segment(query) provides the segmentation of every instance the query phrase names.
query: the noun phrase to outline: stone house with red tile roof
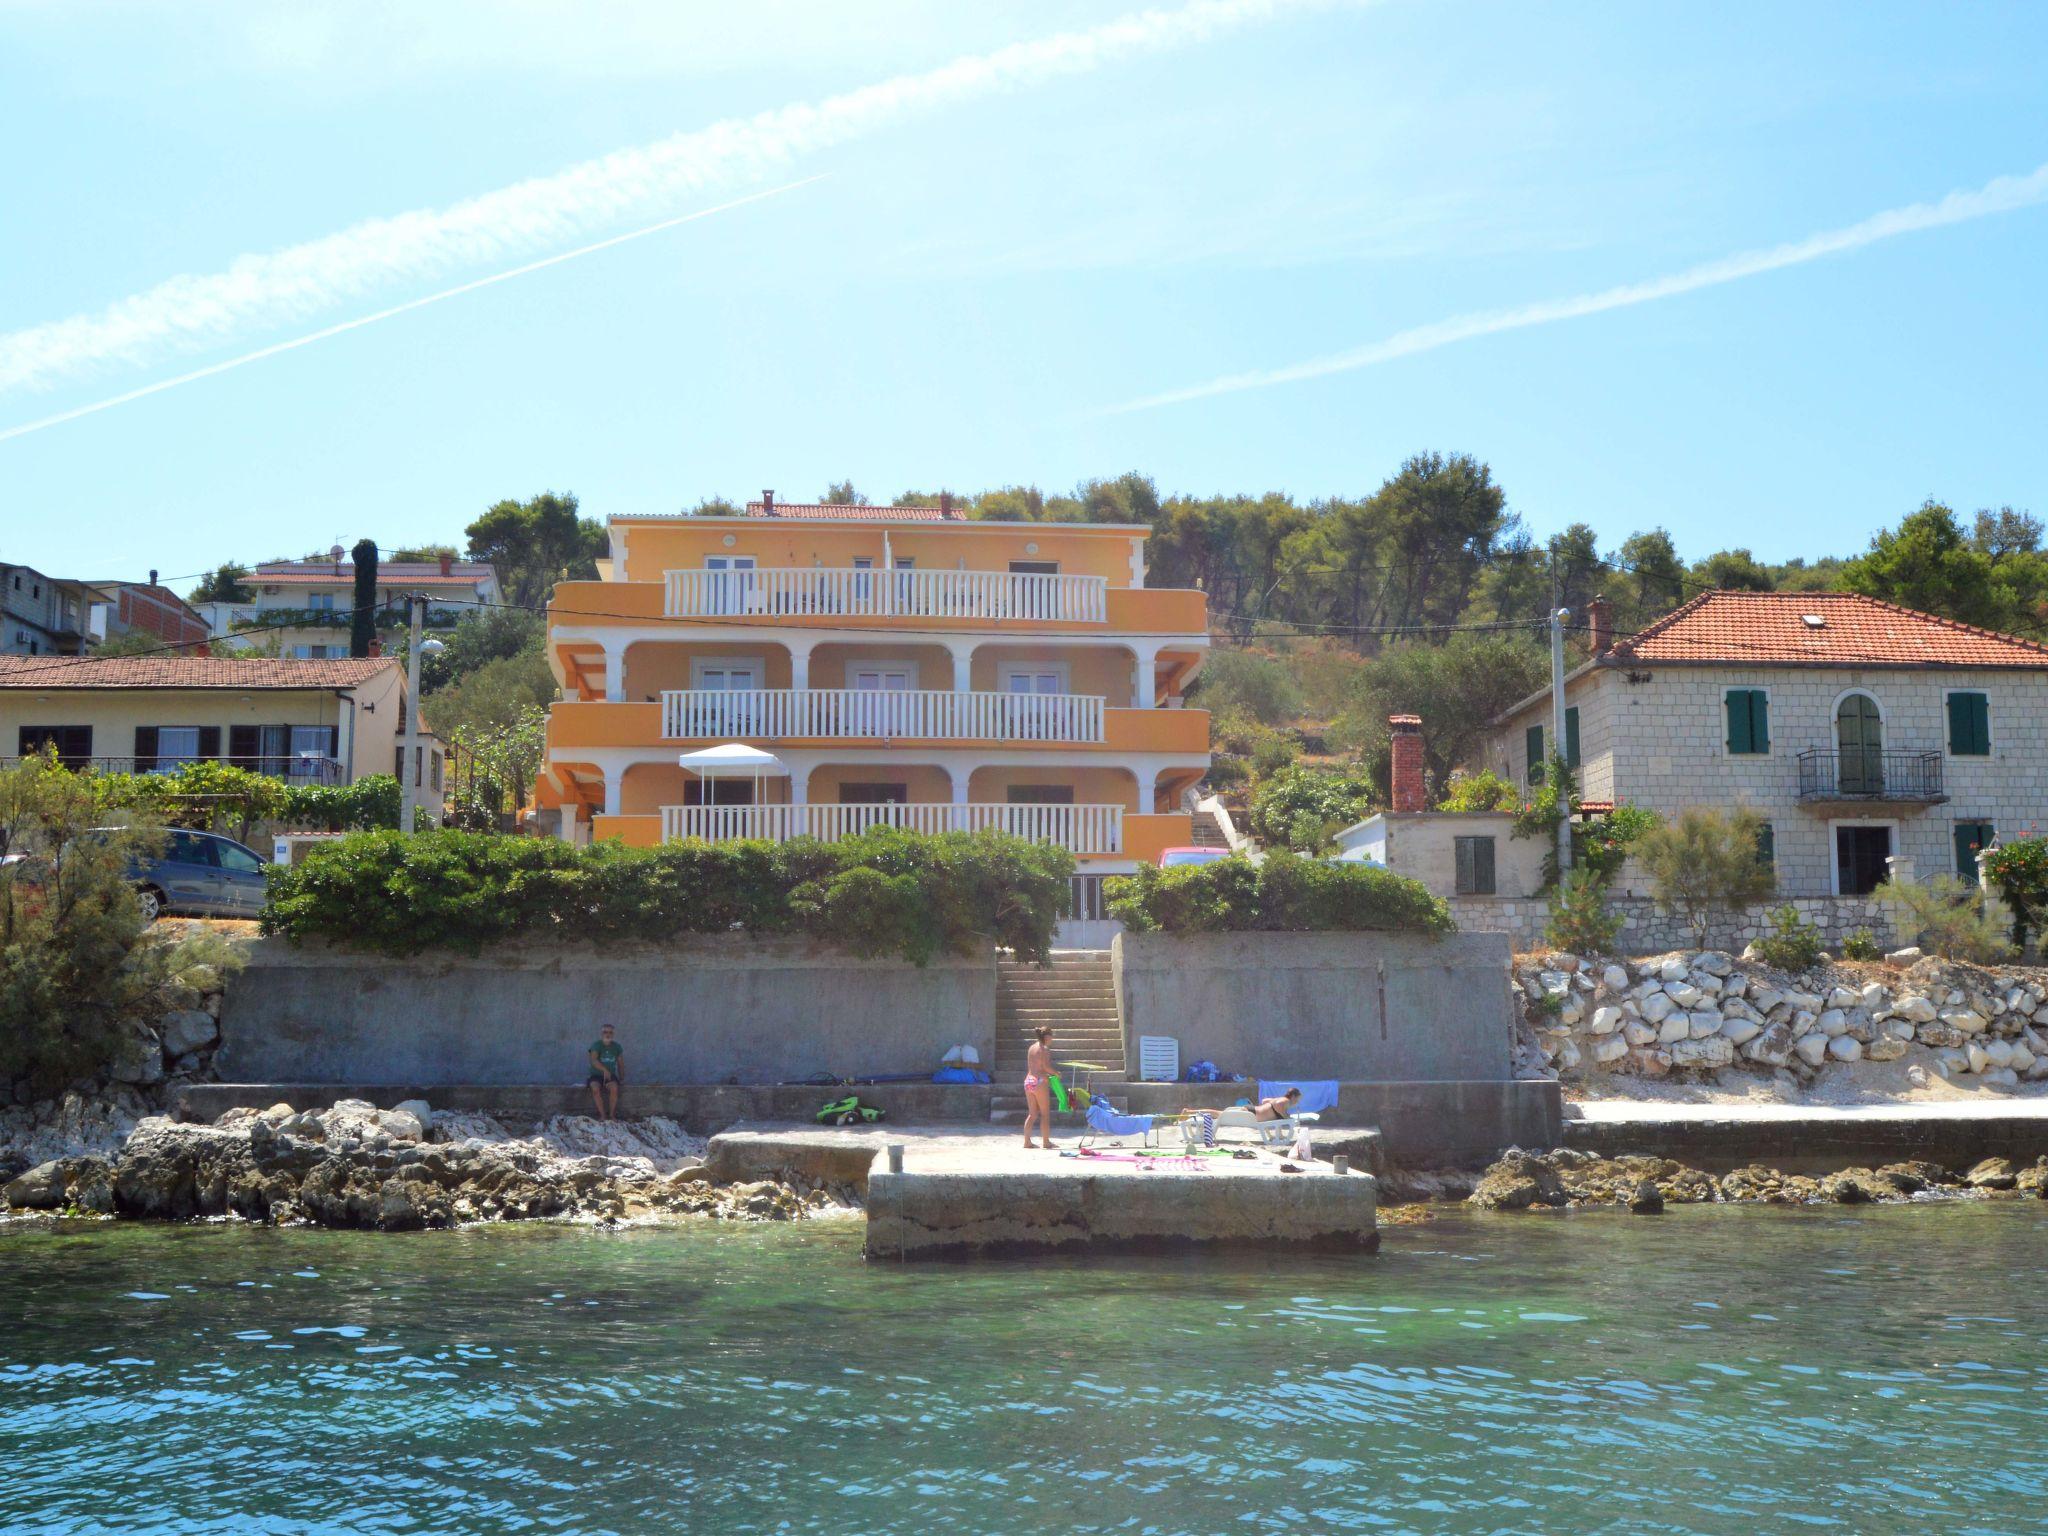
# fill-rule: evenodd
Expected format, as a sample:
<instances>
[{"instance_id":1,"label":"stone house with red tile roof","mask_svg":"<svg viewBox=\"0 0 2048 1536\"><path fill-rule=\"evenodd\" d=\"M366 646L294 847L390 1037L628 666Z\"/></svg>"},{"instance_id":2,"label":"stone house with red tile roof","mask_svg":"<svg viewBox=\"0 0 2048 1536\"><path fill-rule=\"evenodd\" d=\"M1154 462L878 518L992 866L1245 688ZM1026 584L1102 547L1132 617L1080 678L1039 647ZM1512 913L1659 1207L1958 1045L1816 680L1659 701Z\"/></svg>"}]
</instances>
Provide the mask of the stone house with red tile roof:
<instances>
[{"instance_id":1,"label":"stone house with red tile roof","mask_svg":"<svg viewBox=\"0 0 2048 1536\"><path fill-rule=\"evenodd\" d=\"M1905 859L1917 878L1952 872L1974 880L1977 849L2048 827L2048 647L1855 594L1707 591L1633 637L1609 644L1597 608L1591 616L1595 655L1567 676L1567 749L1586 801L1627 801L1669 816L1693 805L1748 806L1763 816L1781 895L1801 898L1863 895L1885 878L1891 859ZM1526 786L1547 758L1552 709L1547 688L1497 717L1482 764ZM1616 895L1650 894L1639 876L1624 870Z\"/></svg>"}]
</instances>

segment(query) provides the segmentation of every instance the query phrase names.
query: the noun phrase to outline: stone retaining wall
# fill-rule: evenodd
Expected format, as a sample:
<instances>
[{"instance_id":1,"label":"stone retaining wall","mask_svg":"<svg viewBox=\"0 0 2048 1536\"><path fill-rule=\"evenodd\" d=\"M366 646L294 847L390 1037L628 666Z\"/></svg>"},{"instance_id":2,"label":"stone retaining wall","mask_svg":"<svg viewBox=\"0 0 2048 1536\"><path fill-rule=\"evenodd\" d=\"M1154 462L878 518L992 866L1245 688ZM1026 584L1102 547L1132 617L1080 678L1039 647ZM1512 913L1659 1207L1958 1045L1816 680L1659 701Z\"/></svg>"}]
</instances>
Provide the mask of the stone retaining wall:
<instances>
[{"instance_id":1,"label":"stone retaining wall","mask_svg":"<svg viewBox=\"0 0 2048 1536\"><path fill-rule=\"evenodd\" d=\"M619 1029L627 1084L778 1083L824 1074L843 1076L932 1071L950 1045L971 1044L990 1062L994 1056L995 974L992 950L972 958L944 957L923 968L899 961L864 960L806 941L717 935L685 938L664 946L522 946L471 957L444 953L399 959L265 940L252 947L249 966L226 987L215 1070L224 1081L248 1083L462 1085L578 1085L587 1074L586 1049L606 1021Z\"/></svg>"},{"instance_id":2,"label":"stone retaining wall","mask_svg":"<svg viewBox=\"0 0 2048 1536\"><path fill-rule=\"evenodd\" d=\"M1506 933L1517 951L1543 947L1550 913L1547 898L1452 897L1448 903L1461 931ZM1835 952L1850 933L1867 928L1881 947L1891 948L1894 936L1892 914L1877 901L1862 897L1789 898L1802 920L1820 930L1824 946ZM1625 920L1615 947L1624 954L1653 953L1692 945L1694 934L1684 918L1662 911L1652 898L1615 895L1607 905ZM1709 940L1736 949L1776 932L1769 913L1788 901L1776 898L1718 918L1710 929Z\"/></svg>"}]
</instances>

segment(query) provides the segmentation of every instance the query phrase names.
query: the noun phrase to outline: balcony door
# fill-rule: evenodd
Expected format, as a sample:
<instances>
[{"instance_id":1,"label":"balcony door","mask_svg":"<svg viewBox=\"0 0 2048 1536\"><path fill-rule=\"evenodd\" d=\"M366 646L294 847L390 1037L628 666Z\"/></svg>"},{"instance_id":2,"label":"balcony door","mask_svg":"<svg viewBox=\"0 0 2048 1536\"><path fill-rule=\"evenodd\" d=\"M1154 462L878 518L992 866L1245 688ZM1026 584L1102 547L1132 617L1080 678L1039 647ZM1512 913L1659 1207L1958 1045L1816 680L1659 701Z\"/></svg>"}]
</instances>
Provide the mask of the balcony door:
<instances>
[{"instance_id":1,"label":"balcony door","mask_svg":"<svg viewBox=\"0 0 2048 1536\"><path fill-rule=\"evenodd\" d=\"M850 689L857 695L907 694L916 688L917 672L914 663L896 661L848 662L847 678ZM884 736L908 734L909 700L861 697L851 701L856 718L851 727L854 734Z\"/></svg>"},{"instance_id":2,"label":"balcony door","mask_svg":"<svg viewBox=\"0 0 2048 1536\"><path fill-rule=\"evenodd\" d=\"M694 736L762 734L760 690L763 686L763 665L757 658L721 659L696 661L693 670L693 683L698 696L686 734Z\"/></svg>"},{"instance_id":3,"label":"balcony door","mask_svg":"<svg viewBox=\"0 0 2048 1536\"><path fill-rule=\"evenodd\" d=\"M706 557L708 610L713 614L739 614L749 611L754 588L753 572L757 562L754 556L715 555Z\"/></svg>"},{"instance_id":4,"label":"balcony door","mask_svg":"<svg viewBox=\"0 0 2048 1536\"><path fill-rule=\"evenodd\" d=\"M1845 794L1881 794L1884 788L1881 718L1875 700L1864 694L1851 694L1842 699L1837 709L1836 724L1839 759L1838 791Z\"/></svg>"}]
</instances>

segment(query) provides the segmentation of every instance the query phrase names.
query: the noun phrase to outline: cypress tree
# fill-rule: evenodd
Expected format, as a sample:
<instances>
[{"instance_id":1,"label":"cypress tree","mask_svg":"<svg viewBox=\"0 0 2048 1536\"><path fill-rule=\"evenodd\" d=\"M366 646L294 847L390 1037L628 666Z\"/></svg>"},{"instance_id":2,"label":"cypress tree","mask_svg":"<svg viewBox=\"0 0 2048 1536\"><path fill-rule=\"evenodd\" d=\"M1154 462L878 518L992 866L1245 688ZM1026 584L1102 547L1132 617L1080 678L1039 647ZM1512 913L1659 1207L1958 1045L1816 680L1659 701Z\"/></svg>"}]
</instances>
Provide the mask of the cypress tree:
<instances>
[{"instance_id":1,"label":"cypress tree","mask_svg":"<svg viewBox=\"0 0 2048 1536\"><path fill-rule=\"evenodd\" d=\"M350 650L351 657L366 657L370 655L374 632L375 606L379 558L378 546L373 541L364 538L355 545L352 552L355 568Z\"/></svg>"}]
</instances>

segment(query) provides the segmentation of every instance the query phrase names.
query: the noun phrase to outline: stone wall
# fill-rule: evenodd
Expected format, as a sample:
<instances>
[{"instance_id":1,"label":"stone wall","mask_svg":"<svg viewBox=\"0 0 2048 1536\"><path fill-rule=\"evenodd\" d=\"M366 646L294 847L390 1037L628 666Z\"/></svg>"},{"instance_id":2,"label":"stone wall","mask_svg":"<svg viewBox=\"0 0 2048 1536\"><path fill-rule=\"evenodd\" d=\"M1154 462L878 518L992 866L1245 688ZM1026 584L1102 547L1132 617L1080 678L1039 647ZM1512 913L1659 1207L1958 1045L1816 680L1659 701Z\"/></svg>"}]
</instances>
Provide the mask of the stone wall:
<instances>
[{"instance_id":1,"label":"stone wall","mask_svg":"<svg viewBox=\"0 0 2048 1536\"><path fill-rule=\"evenodd\" d=\"M1708 937L1737 949L1776 932L1769 913L1789 901L1802 919L1821 931L1823 946L1836 954L1847 935L1867 927L1881 947L1890 947L1896 934L1891 912L1874 899L1845 897L1774 898L1715 920ZM1448 904L1461 931L1506 933L1516 951L1545 948L1549 909L1547 897L1507 898L1451 897ZM1637 896L1610 896L1608 907L1625 919L1615 947L1622 954L1656 953L1692 944L1695 935L1682 917L1663 912L1653 899Z\"/></svg>"},{"instance_id":2,"label":"stone wall","mask_svg":"<svg viewBox=\"0 0 2048 1536\"><path fill-rule=\"evenodd\" d=\"M806 942L719 935L612 948L530 946L472 957L446 954L397 959L263 940L224 994L216 1069L223 1081L316 1084L580 1084L587 1074L586 1048L606 1021L617 1026L628 1084L775 1083L813 1076L930 1072L950 1045L967 1043L994 1060L994 955L943 958L922 969L901 961L868 961Z\"/></svg>"},{"instance_id":3,"label":"stone wall","mask_svg":"<svg viewBox=\"0 0 2048 1536\"><path fill-rule=\"evenodd\" d=\"M1512 1031L1508 943L1495 932L1433 938L1412 934L1362 933L1225 933L1185 936L1123 933L1111 949L1128 1065L1137 1076L1141 1035L1166 1035L1178 1039L1181 1064L1209 1058L1223 1070L1252 1076L1363 1082L1508 1080Z\"/></svg>"}]
</instances>

